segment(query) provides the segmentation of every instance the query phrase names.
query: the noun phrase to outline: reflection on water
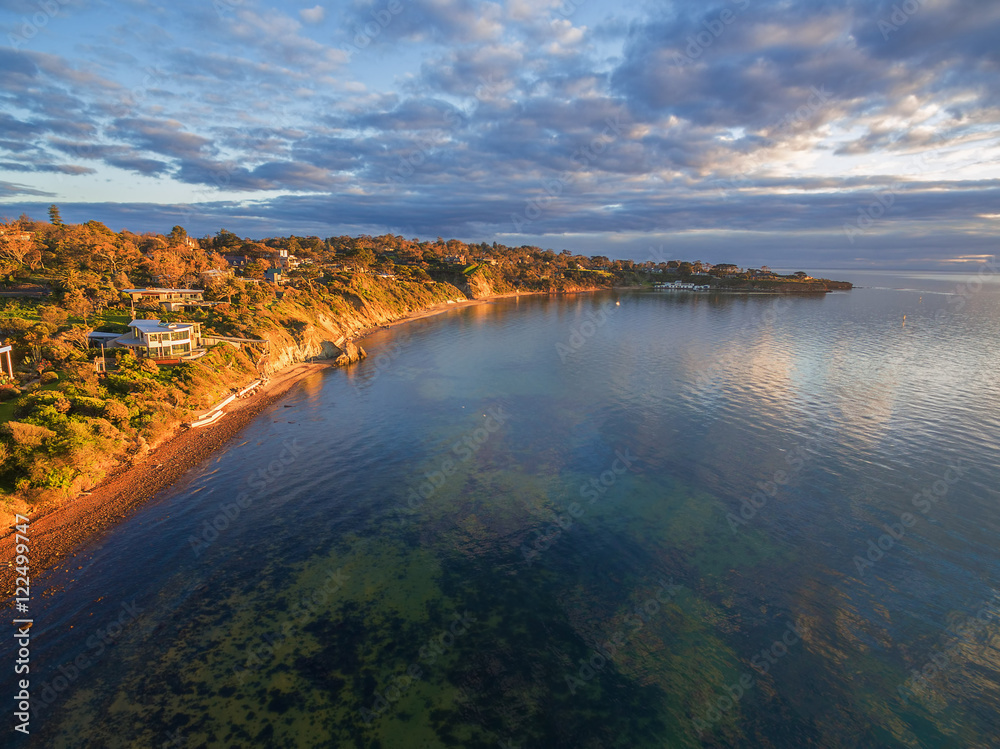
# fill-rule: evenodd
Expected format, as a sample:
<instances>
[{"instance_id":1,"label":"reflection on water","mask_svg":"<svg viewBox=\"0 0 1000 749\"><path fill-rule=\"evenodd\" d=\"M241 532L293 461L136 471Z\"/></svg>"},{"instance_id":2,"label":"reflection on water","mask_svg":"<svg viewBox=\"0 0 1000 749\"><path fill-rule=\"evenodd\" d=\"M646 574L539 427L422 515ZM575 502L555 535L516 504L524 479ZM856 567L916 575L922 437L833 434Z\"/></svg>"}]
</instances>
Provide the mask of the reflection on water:
<instances>
[{"instance_id":1,"label":"reflection on water","mask_svg":"<svg viewBox=\"0 0 1000 749\"><path fill-rule=\"evenodd\" d=\"M996 746L998 518L998 287L985 284L955 305L953 295L899 291L894 285L940 292L955 279L878 277L851 293L800 298L624 292L557 298L529 297L465 309L373 334L363 343L373 356L352 368L310 378L244 432L237 446L210 458L173 489L45 582L65 590L38 604L36 718L30 743L40 746L660 747L665 746ZM139 613L116 627L123 603Z\"/></svg>"}]
</instances>

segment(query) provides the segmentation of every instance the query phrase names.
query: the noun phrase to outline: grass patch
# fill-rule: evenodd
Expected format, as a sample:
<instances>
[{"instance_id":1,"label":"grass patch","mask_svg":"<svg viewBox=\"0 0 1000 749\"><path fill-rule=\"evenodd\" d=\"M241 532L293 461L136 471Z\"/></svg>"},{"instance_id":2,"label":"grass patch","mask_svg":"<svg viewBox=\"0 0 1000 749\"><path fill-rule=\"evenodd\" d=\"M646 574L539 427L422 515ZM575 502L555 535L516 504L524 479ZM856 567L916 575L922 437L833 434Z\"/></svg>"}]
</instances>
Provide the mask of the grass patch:
<instances>
[{"instance_id":1,"label":"grass patch","mask_svg":"<svg viewBox=\"0 0 1000 749\"><path fill-rule=\"evenodd\" d=\"M13 416L15 409L15 404L18 398L14 398L9 401L0 404L0 424L10 420Z\"/></svg>"}]
</instances>

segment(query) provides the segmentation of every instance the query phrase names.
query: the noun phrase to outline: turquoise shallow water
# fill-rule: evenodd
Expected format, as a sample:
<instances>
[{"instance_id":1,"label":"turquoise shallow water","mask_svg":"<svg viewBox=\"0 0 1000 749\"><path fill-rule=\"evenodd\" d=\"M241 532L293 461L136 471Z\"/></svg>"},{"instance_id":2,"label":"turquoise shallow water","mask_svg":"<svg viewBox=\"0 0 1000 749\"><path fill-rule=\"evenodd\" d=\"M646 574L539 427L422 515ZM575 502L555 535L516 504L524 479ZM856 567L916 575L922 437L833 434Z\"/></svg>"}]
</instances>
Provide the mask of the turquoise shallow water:
<instances>
[{"instance_id":1,"label":"turquoise shallow water","mask_svg":"<svg viewBox=\"0 0 1000 749\"><path fill-rule=\"evenodd\" d=\"M846 293L789 299L761 296L626 292L513 300L459 310L375 334L363 343L373 356L358 365L312 377L181 482L39 585L54 592L35 601L33 689L37 710L30 746L654 747L675 746L996 746L998 689L1000 406L1000 285L958 275L838 273L865 287Z\"/></svg>"}]
</instances>

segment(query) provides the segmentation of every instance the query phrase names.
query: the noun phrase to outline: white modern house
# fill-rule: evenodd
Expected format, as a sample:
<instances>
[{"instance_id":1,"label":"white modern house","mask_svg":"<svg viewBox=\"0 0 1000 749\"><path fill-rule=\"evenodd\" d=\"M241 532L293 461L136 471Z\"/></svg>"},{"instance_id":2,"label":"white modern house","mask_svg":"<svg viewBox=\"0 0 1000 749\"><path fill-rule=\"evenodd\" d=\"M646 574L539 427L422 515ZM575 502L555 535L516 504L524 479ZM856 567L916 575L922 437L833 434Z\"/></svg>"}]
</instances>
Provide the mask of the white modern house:
<instances>
[{"instance_id":1,"label":"white modern house","mask_svg":"<svg viewBox=\"0 0 1000 749\"><path fill-rule=\"evenodd\" d=\"M170 323L154 319L133 320L129 325L130 331L114 340L110 347L124 347L132 349L140 358L145 357L156 359L185 359L196 358L204 354L200 323L193 322L189 323L182 322Z\"/></svg>"}]
</instances>

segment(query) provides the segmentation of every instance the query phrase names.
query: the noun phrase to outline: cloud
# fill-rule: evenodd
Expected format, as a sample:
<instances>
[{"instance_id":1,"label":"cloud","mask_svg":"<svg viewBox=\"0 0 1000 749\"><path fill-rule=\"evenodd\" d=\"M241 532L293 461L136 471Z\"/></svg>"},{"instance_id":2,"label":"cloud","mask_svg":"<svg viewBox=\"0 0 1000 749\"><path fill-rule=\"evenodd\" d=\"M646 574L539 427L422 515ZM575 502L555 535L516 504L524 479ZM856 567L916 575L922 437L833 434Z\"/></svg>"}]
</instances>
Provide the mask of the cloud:
<instances>
[{"instance_id":1,"label":"cloud","mask_svg":"<svg viewBox=\"0 0 1000 749\"><path fill-rule=\"evenodd\" d=\"M0 170L19 172L55 173L73 175L82 175L95 173L94 169L78 165L34 163L0 162Z\"/></svg>"},{"instance_id":2,"label":"cloud","mask_svg":"<svg viewBox=\"0 0 1000 749\"><path fill-rule=\"evenodd\" d=\"M304 22L312 24L319 24L325 19L325 10L322 5L317 5L311 8L306 8L299 11L300 16Z\"/></svg>"},{"instance_id":3,"label":"cloud","mask_svg":"<svg viewBox=\"0 0 1000 749\"><path fill-rule=\"evenodd\" d=\"M475 44L499 40L504 31L503 12L499 4L480 0L395 0L375 0L375 2L356 2L343 16L342 26L349 31L351 42L356 49L395 43L399 41L441 44Z\"/></svg>"},{"instance_id":4,"label":"cloud","mask_svg":"<svg viewBox=\"0 0 1000 749\"><path fill-rule=\"evenodd\" d=\"M44 191L35 189L28 186L4 181L0 181L0 198L7 198L19 196L55 197L54 193Z\"/></svg>"},{"instance_id":5,"label":"cloud","mask_svg":"<svg viewBox=\"0 0 1000 749\"><path fill-rule=\"evenodd\" d=\"M260 12L247 7L238 7L233 20L224 24L224 29L234 40L257 51L269 61L276 61L289 68L314 73L329 73L338 70L348 58L348 54L344 51L318 42L300 33L302 26L300 22L276 10L270 9Z\"/></svg>"},{"instance_id":6,"label":"cloud","mask_svg":"<svg viewBox=\"0 0 1000 749\"><path fill-rule=\"evenodd\" d=\"M209 138L186 131L181 123L175 120L156 120L131 118L114 121L111 131L114 135L131 142L146 150L170 157L181 158L200 158L206 153L212 151L212 142Z\"/></svg>"}]
</instances>

